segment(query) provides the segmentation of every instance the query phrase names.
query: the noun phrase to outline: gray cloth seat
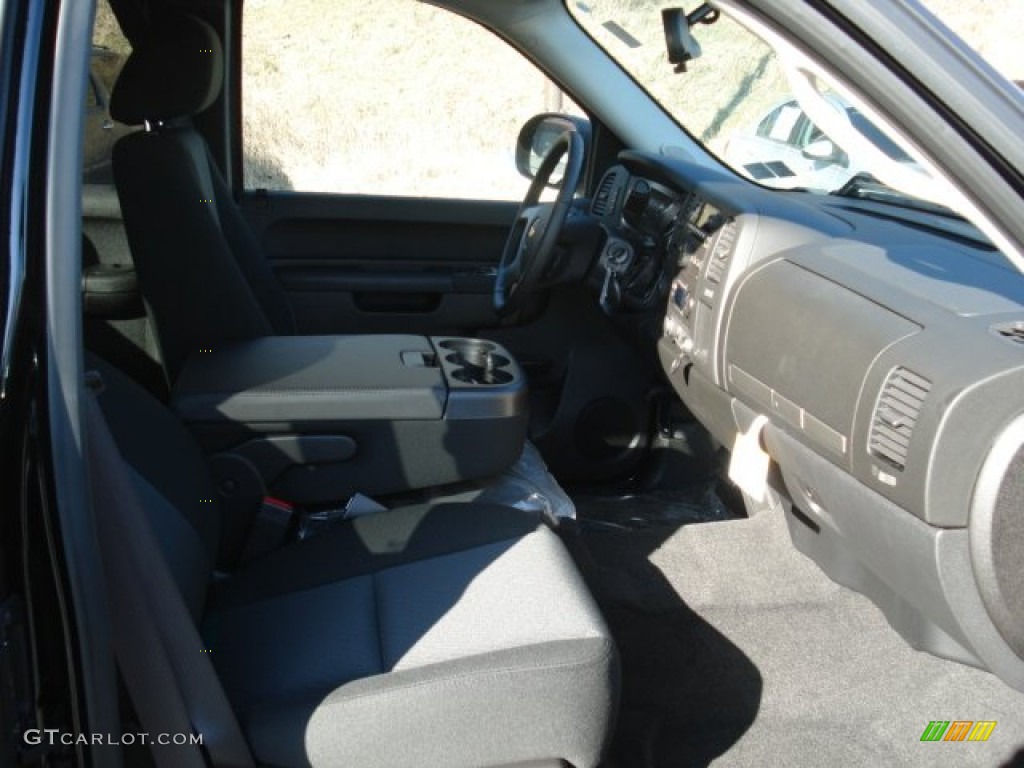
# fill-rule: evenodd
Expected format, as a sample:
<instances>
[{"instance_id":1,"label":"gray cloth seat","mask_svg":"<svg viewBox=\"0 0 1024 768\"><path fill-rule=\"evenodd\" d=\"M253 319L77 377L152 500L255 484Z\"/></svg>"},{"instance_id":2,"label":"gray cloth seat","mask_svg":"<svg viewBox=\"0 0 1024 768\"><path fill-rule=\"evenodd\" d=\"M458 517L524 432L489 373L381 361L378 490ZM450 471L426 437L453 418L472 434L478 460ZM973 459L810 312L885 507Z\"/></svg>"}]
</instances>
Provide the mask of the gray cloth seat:
<instances>
[{"instance_id":1,"label":"gray cloth seat","mask_svg":"<svg viewBox=\"0 0 1024 768\"><path fill-rule=\"evenodd\" d=\"M258 758L274 764L294 764L305 753L314 765L348 766L501 765L558 757L580 767L596 763L611 706L613 650L602 621L569 557L555 535L517 511L483 505L443 505L408 508L356 520L260 563L213 589L202 625L225 689ZM312 561L320 566L314 576L306 566Z\"/></svg>"},{"instance_id":2,"label":"gray cloth seat","mask_svg":"<svg viewBox=\"0 0 1024 768\"><path fill-rule=\"evenodd\" d=\"M256 758L262 764L284 766L493 766L566 763L582 768L597 765L608 734L618 694L615 649L600 614L559 538L527 512L489 504L430 504L404 508L339 524L317 537L289 545L229 576L213 577L220 530L217 497L198 448L175 417L126 378L97 359L87 364L101 373L105 385L98 399L165 556L167 565L209 649L220 680Z\"/></svg>"}]
</instances>

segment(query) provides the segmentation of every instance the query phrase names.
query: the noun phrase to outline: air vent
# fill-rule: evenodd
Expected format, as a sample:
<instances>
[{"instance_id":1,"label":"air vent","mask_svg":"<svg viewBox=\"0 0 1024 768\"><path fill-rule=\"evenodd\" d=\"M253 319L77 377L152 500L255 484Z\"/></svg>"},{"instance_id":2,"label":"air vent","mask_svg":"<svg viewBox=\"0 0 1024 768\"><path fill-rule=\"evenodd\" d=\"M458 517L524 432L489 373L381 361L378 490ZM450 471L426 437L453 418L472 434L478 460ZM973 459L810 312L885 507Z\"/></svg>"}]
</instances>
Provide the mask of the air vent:
<instances>
[{"instance_id":1,"label":"air vent","mask_svg":"<svg viewBox=\"0 0 1024 768\"><path fill-rule=\"evenodd\" d=\"M612 197L616 179L616 172L610 171L603 177L592 203L591 212L596 216L602 217L607 213L612 201Z\"/></svg>"},{"instance_id":2,"label":"air vent","mask_svg":"<svg viewBox=\"0 0 1024 768\"><path fill-rule=\"evenodd\" d=\"M992 331L1009 342L1024 346L1024 321L1018 321L1016 322L993 326Z\"/></svg>"},{"instance_id":3,"label":"air vent","mask_svg":"<svg viewBox=\"0 0 1024 768\"><path fill-rule=\"evenodd\" d=\"M729 220L721 230L716 241L707 269L707 279L711 282L720 283L727 267L729 257L732 253L734 248L737 234L737 226L735 220Z\"/></svg>"},{"instance_id":4,"label":"air vent","mask_svg":"<svg viewBox=\"0 0 1024 768\"><path fill-rule=\"evenodd\" d=\"M898 366L889 375L884 385L873 415L869 438L869 451L871 455L884 461L897 470L903 470L906 466L911 438L925 398L930 390L932 382L904 368Z\"/></svg>"}]
</instances>

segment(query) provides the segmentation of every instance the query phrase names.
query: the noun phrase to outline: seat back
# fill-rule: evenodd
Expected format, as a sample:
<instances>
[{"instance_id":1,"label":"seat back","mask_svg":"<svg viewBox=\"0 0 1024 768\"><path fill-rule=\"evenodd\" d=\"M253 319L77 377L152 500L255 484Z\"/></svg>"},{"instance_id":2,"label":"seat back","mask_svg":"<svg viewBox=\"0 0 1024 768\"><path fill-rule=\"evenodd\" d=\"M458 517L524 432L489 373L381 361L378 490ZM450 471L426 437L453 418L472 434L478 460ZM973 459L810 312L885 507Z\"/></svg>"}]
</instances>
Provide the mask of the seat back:
<instances>
[{"instance_id":1,"label":"seat back","mask_svg":"<svg viewBox=\"0 0 1024 768\"><path fill-rule=\"evenodd\" d=\"M197 622L203 611L216 563L222 528L219 498L204 458L191 435L175 416L125 375L94 355L86 353L86 369L97 371L102 378L102 389L97 395L97 401L126 465L126 470L139 500L145 508L148 522L162 549L166 563L192 617Z\"/></svg>"},{"instance_id":2,"label":"seat back","mask_svg":"<svg viewBox=\"0 0 1024 768\"><path fill-rule=\"evenodd\" d=\"M136 43L111 95L111 115L122 123L147 126L145 131L131 133L117 142L112 155L114 175L129 244L143 294L155 326L165 364L172 381L187 357L196 351L255 337L294 332L294 323L283 292L233 199L205 143L189 118L207 109L219 96L223 74L223 58L218 37L207 23L190 16L166 15L155 18L149 35Z\"/></svg>"},{"instance_id":3,"label":"seat back","mask_svg":"<svg viewBox=\"0 0 1024 768\"><path fill-rule=\"evenodd\" d=\"M215 765L233 768L253 768L252 755L197 627L211 579L211 556L218 534L216 499L195 443L168 411L99 359L86 355L88 392L84 401L85 439L96 536L104 574L112 644L124 685L140 723L153 732L201 735L201 749L193 743L151 744L151 756L157 768L182 768Z\"/></svg>"}]
</instances>

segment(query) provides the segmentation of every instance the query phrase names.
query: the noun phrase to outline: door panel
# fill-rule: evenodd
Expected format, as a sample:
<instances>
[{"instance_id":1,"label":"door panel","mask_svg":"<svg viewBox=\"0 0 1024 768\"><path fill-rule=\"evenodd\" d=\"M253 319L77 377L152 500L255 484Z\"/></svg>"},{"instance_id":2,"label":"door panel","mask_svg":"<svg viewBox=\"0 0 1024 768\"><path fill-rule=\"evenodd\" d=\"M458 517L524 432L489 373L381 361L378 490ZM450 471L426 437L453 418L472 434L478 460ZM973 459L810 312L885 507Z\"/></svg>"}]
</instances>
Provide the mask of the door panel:
<instances>
[{"instance_id":1,"label":"door panel","mask_svg":"<svg viewBox=\"0 0 1024 768\"><path fill-rule=\"evenodd\" d=\"M498 324L491 300L494 272L518 204L507 202L256 192L245 194L241 208L289 296L300 333L339 333L408 332L427 334L468 333Z\"/></svg>"}]
</instances>

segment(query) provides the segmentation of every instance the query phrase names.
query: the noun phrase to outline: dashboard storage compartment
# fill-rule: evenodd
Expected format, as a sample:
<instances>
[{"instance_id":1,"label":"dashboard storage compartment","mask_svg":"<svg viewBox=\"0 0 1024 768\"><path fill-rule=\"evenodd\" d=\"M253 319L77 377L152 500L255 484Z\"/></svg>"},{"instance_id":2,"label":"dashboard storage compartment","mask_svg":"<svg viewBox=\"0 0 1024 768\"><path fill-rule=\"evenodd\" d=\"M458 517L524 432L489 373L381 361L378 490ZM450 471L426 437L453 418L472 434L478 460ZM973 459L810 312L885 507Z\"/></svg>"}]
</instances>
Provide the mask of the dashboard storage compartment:
<instances>
[{"instance_id":1,"label":"dashboard storage compartment","mask_svg":"<svg viewBox=\"0 0 1024 768\"><path fill-rule=\"evenodd\" d=\"M339 336L268 337L195 353L182 370L174 389L172 406L213 458L214 473L222 492L244 492L248 496L272 494L300 504L320 504L343 499L354 493L385 494L479 478L503 472L522 453L527 423L525 379L510 353L493 343L474 339L404 335Z\"/></svg>"}]
</instances>

